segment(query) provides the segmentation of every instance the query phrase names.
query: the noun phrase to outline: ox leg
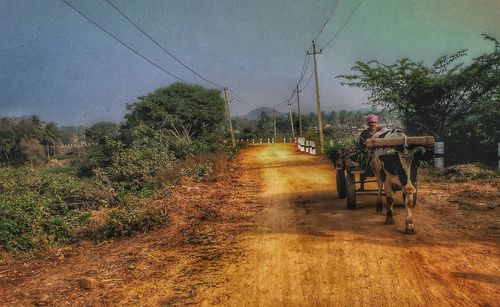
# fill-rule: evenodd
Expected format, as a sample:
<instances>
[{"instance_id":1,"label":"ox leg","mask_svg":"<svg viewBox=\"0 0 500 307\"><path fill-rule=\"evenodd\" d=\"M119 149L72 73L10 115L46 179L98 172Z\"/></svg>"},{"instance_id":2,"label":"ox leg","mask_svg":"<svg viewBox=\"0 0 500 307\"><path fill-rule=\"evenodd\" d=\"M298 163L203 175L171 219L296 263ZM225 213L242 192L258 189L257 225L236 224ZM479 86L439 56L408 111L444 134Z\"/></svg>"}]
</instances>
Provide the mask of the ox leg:
<instances>
[{"instance_id":1,"label":"ox leg","mask_svg":"<svg viewBox=\"0 0 500 307\"><path fill-rule=\"evenodd\" d=\"M416 233L412 219L412 212L411 207L413 203L413 199L414 195L412 194L406 194L406 196L404 200L404 204L406 208L407 212L406 221L406 226L405 233L411 235L417 234Z\"/></svg>"},{"instance_id":2,"label":"ox leg","mask_svg":"<svg viewBox=\"0 0 500 307\"><path fill-rule=\"evenodd\" d=\"M387 213L386 222L384 222L388 225L392 225L394 224L393 213L394 195L394 191L393 191L390 183L386 182L385 181L384 187L385 185L386 201L386 205Z\"/></svg>"},{"instance_id":3,"label":"ox leg","mask_svg":"<svg viewBox=\"0 0 500 307\"><path fill-rule=\"evenodd\" d=\"M378 212L382 212L382 192L384 185L383 187L383 183L378 177L377 179L378 191L376 203L376 211Z\"/></svg>"}]
</instances>

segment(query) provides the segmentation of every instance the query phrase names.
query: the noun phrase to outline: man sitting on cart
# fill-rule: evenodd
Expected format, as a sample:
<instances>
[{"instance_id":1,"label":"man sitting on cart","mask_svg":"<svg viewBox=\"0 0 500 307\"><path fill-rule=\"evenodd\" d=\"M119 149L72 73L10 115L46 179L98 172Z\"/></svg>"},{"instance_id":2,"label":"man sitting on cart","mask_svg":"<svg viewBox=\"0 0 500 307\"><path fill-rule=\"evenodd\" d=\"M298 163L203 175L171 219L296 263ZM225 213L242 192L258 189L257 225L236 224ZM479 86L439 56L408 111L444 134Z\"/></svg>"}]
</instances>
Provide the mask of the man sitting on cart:
<instances>
[{"instance_id":1,"label":"man sitting on cart","mask_svg":"<svg viewBox=\"0 0 500 307\"><path fill-rule=\"evenodd\" d=\"M366 149L367 145L367 140L373 137L373 136L378 130L378 124L379 120L377 116L373 114L366 116L366 120L368 127L361 132L359 142L357 153L357 160L361 167L362 172L361 173L361 180L365 180L367 176L373 176L370 166L369 167L370 162L370 158Z\"/></svg>"},{"instance_id":2,"label":"man sitting on cart","mask_svg":"<svg viewBox=\"0 0 500 307\"><path fill-rule=\"evenodd\" d=\"M366 116L366 120L368 127L364 130L362 131L360 135L359 146L360 148L365 149L366 147L367 140L371 138L377 131L378 122L379 120L377 116L372 114Z\"/></svg>"}]
</instances>

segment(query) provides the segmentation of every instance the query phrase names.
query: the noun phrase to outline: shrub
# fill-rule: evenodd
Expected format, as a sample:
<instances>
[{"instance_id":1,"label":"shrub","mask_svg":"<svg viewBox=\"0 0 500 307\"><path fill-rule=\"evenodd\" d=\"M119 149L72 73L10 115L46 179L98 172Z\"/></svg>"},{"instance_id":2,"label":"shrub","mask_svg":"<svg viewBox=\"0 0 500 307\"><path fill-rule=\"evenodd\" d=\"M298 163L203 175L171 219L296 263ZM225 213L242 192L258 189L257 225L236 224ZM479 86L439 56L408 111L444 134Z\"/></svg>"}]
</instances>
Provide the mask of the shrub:
<instances>
[{"instance_id":1,"label":"shrub","mask_svg":"<svg viewBox=\"0 0 500 307\"><path fill-rule=\"evenodd\" d=\"M181 175L192 177L194 180L199 182L204 181L210 180L214 178L214 165L212 162L206 161L208 162L199 163L190 168L187 168L181 169Z\"/></svg>"},{"instance_id":2,"label":"shrub","mask_svg":"<svg viewBox=\"0 0 500 307\"><path fill-rule=\"evenodd\" d=\"M1 167L0 172L0 244L9 250L24 250L39 247L50 244L55 244L71 242L79 238L80 227L87 225L89 221L88 207L98 207L114 202L115 195L104 189L98 183L87 180L81 180L69 174L53 174L43 170L31 171L25 168Z\"/></svg>"},{"instance_id":3,"label":"shrub","mask_svg":"<svg viewBox=\"0 0 500 307\"><path fill-rule=\"evenodd\" d=\"M129 205L122 208L119 208L110 212L103 224L94 231L88 234L89 237L96 239L106 239L127 236L153 229L160 225L167 223L168 219L166 212L158 208L146 207L138 205Z\"/></svg>"}]
</instances>

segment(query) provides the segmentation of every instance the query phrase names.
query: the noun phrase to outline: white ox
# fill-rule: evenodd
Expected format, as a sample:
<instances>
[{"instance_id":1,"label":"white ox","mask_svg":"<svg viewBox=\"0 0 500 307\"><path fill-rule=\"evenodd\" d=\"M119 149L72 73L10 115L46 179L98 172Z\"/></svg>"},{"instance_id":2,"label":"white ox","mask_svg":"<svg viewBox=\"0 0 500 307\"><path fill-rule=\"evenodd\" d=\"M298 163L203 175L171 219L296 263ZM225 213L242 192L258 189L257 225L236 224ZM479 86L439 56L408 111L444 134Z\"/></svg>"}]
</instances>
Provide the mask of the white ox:
<instances>
[{"instance_id":1,"label":"white ox","mask_svg":"<svg viewBox=\"0 0 500 307\"><path fill-rule=\"evenodd\" d=\"M374 150L371 166L377 181L378 188L377 203L377 212L382 212L382 190L385 189L386 199L386 207L387 211L386 224L394 224L393 213L393 209L395 190L402 190L404 202L407 211L405 232L412 235L415 234L415 228L413 222L411 209L415 207L416 203L417 181L417 171L421 160L425 160L429 158L428 152L432 157L432 152L428 151L423 147L409 146L406 143L402 145L386 148L379 148ZM383 129L375 134L371 139L402 137L406 140L406 136L402 130L396 129Z\"/></svg>"}]
</instances>

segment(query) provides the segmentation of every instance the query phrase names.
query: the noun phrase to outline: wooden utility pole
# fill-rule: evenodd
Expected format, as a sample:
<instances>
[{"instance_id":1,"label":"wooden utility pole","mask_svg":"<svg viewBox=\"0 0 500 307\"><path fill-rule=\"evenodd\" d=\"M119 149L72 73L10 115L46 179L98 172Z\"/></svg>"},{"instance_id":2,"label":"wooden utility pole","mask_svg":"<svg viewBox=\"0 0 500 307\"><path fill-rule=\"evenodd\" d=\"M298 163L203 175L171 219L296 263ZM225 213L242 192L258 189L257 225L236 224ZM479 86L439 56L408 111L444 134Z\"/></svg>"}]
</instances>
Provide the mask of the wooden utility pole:
<instances>
[{"instance_id":1,"label":"wooden utility pole","mask_svg":"<svg viewBox=\"0 0 500 307\"><path fill-rule=\"evenodd\" d=\"M274 139L276 142L277 138L276 122L276 110L277 109L273 108L273 119L274 135Z\"/></svg>"},{"instance_id":2,"label":"wooden utility pole","mask_svg":"<svg viewBox=\"0 0 500 307\"><path fill-rule=\"evenodd\" d=\"M232 124L230 113L228 96L227 93L227 87L224 87L223 89L224 91L226 104L227 118L228 124L228 128L230 132L231 135L232 145L234 148L236 145L236 143L233 129Z\"/></svg>"},{"instance_id":3,"label":"wooden utility pole","mask_svg":"<svg viewBox=\"0 0 500 307\"><path fill-rule=\"evenodd\" d=\"M321 54L321 49L319 53L316 53L315 41L313 39L312 44L313 51L312 51L314 67L314 70L316 89L317 113L320 138L320 142L319 147L320 153L323 153L324 145L323 127L322 123L321 108L320 104L319 87L319 83L317 69L317 65L316 54Z\"/></svg>"},{"instance_id":4,"label":"wooden utility pole","mask_svg":"<svg viewBox=\"0 0 500 307\"><path fill-rule=\"evenodd\" d=\"M294 129L293 118L291 108L291 104L290 100L287 100L288 109L289 109L290 122L291 126L292 136L293 141L295 141L295 133Z\"/></svg>"},{"instance_id":5,"label":"wooden utility pole","mask_svg":"<svg viewBox=\"0 0 500 307\"><path fill-rule=\"evenodd\" d=\"M299 127L299 136L302 137L302 124L301 117L300 102L300 98L299 93L302 91L299 91L298 84L296 88L297 98L298 113Z\"/></svg>"}]
</instances>

